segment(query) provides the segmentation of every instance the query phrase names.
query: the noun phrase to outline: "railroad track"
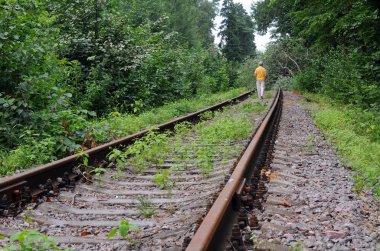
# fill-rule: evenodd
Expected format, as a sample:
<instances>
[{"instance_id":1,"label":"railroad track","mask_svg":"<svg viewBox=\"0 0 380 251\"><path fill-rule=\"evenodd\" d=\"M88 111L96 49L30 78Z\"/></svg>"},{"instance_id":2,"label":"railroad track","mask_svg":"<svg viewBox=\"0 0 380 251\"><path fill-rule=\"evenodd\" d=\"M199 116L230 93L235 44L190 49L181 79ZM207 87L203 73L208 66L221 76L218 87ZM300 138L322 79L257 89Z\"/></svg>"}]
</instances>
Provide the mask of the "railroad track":
<instances>
[{"instance_id":1,"label":"railroad track","mask_svg":"<svg viewBox=\"0 0 380 251\"><path fill-rule=\"evenodd\" d=\"M45 201L34 209L14 218L2 218L1 235L11 235L19 225L34 225L42 232L55 237L62 248L71 248L75 250L178 250L187 248L189 250L204 250L241 249L244 245L240 230L247 225L257 226L254 215L245 214L248 210L258 206L259 194L263 189L260 181L263 177L261 169L268 161L269 157L265 153L270 152L281 110L281 93L278 92L268 114L259 128L258 117L252 112L254 104L251 99L212 115L206 110L191 115L190 120L202 118L202 122L195 126L183 123L183 118L178 119L172 124L162 124L157 132L146 132L132 136L86 152L90 155L86 160L70 157L55 163L58 170L50 180L59 180L54 182L49 181L42 186L25 189L26 184L31 185L39 183L37 175L43 173L46 179L48 171L53 169L52 163L40 168L15 177L16 183L11 185L10 179L2 180L0 194L4 198L1 205L4 214L9 215L17 213L19 209L14 205L12 209L8 198L11 197L21 206L32 200L37 203L41 194ZM231 120L231 126L244 125L248 116L258 131L253 138L236 134L237 128L228 128L218 129L218 123L226 123L226 116ZM128 224L136 226L139 231L132 231L126 239L118 235L108 239L107 237L113 228L120 226L121 220L128 220ZM88 161L92 165L100 166L98 175L84 176L86 170L82 164ZM123 158L115 147L133 141L134 145L127 147L126 153L131 158ZM136 152L148 152L147 159L133 157ZM75 166L81 166L80 170L70 174L63 174ZM175 127L175 134L168 134L162 130ZM74 179L80 179L86 182L77 182L73 189ZM219 105L209 109L213 111L223 106ZM238 97L238 100L245 99L249 94ZM25 216L33 222L25 223ZM60 192L55 191L57 186L62 187ZM235 99L223 104L232 104ZM247 133L252 135L252 126ZM117 166L110 169L104 166ZM116 149L109 154L110 148ZM34 207L38 204L27 204Z\"/></svg>"},{"instance_id":2,"label":"railroad track","mask_svg":"<svg viewBox=\"0 0 380 251\"><path fill-rule=\"evenodd\" d=\"M16 175L0 179L0 216L15 215L21 211L21 208L31 201L35 202L38 198L46 192L47 188L54 187L69 186L81 177L77 173L73 172L73 168L79 165L81 161L76 154L54 162L34 168ZM88 165L97 165L106 158L111 149L131 144L136 140L142 137L148 133L150 129L147 129L100 146L91 149L84 152L88 157ZM197 121L203 113L210 111L215 111L229 105L245 100L254 91L249 91L236 97L187 115L173 119L174 120L155 126L160 131L173 129L176 124L186 121Z\"/></svg>"}]
</instances>

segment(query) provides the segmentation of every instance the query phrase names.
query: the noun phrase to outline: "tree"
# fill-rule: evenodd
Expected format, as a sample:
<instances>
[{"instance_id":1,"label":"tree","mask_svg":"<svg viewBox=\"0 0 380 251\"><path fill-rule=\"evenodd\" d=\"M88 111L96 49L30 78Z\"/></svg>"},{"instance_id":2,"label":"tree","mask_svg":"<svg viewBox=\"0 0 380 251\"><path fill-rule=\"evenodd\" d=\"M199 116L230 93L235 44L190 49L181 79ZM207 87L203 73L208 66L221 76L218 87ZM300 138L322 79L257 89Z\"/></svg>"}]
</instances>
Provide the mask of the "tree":
<instances>
[{"instance_id":1,"label":"tree","mask_svg":"<svg viewBox=\"0 0 380 251\"><path fill-rule=\"evenodd\" d=\"M269 29L273 27L272 32L273 36L278 37L284 37L290 35L292 31L291 18L287 14L291 12L293 7L293 1L269 0L265 0L263 1L259 1L252 5L252 16L255 22L256 30L260 34L266 34Z\"/></svg>"},{"instance_id":2,"label":"tree","mask_svg":"<svg viewBox=\"0 0 380 251\"><path fill-rule=\"evenodd\" d=\"M216 92L227 87L228 80L226 59L219 55L213 45L211 30L216 12L216 0L193 0L189 1L169 0L152 1L145 0L0 0L0 166L15 168L38 164L74 152L89 134L97 141L109 140L97 134L99 130L92 127L88 120L95 116L101 117L115 111L122 112L139 112L177 99L190 97L194 94Z\"/></svg>"},{"instance_id":3,"label":"tree","mask_svg":"<svg viewBox=\"0 0 380 251\"><path fill-rule=\"evenodd\" d=\"M379 14L380 6L378 1L370 1L354 0L350 1L294 0L264 0L253 5L253 15L258 31L263 33L272 28L272 34L278 38L277 45L281 46L284 40L299 42L308 50L313 57L308 61L304 61L304 65L300 65L303 70L296 75L299 86L310 91L319 91L331 97L347 102L351 102L362 107L379 109L380 105L380 18ZM277 58L282 54L271 54Z\"/></svg>"},{"instance_id":4,"label":"tree","mask_svg":"<svg viewBox=\"0 0 380 251\"><path fill-rule=\"evenodd\" d=\"M207 1L209 0L194 0L190 1L176 0L164 0L164 10L167 14L169 18L169 23L168 27L171 31L175 31L179 33L179 41L193 48L207 48L213 41L211 34L211 29L214 27L213 20L216 15L217 7L217 0Z\"/></svg>"},{"instance_id":5,"label":"tree","mask_svg":"<svg viewBox=\"0 0 380 251\"><path fill-rule=\"evenodd\" d=\"M344 1L300 0L290 0L286 1L276 0L266 0L254 4L252 8L257 30L262 33L266 33L269 28L274 27L272 32L274 36L281 37L303 38L307 47L313 46L323 50L333 47L344 46L355 46L355 49L364 50L364 47L378 47L380 40L380 30L377 28L380 23L378 2L370 4L366 1L357 0L351 1Z\"/></svg>"},{"instance_id":6,"label":"tree","mask_svg":"<svg viewBox=\"0 0 380 251\"><path fill-rule=\"evenodd\" d=\"M245 10L241 3L235 3L231 0L224 0L221 12L221 16L224 18L221 25L220 30L221 41L220 46L224 55L228 60L240 62L244 60L245 58L254 56L256 48L254 42L254 26L253 22L250 17Z\"/></svg>"}]
</instances>

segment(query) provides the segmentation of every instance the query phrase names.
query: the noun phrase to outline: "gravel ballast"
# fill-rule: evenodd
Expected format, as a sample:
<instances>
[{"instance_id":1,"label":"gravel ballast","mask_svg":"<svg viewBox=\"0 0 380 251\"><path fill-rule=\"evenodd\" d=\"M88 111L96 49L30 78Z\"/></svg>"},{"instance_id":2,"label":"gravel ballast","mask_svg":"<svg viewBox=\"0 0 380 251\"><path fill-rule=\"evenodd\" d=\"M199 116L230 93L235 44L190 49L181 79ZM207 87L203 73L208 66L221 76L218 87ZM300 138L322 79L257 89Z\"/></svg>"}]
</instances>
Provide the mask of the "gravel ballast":
<instances>
[{"instance_id":1,"label":"gravel ballast","mask_svg":"<svg viewBox=\"0 0 380 251\"><path fill-rule=\"evenodd\" d=\"M380 229L379 202L368 192L356 193L354 185L351 179L353 173L341 165L333 147L314 125L310 114L304 107L299 96L290 92L285 92L283 112L270 171L270 181L267 185L268 191L263 207L264 211L255 210L261 223L261 229L253 231L255 245L257 249L282 250L287 250L290 246L303 248L303 250L380 250Z\"/></svg>"}]
</instances>

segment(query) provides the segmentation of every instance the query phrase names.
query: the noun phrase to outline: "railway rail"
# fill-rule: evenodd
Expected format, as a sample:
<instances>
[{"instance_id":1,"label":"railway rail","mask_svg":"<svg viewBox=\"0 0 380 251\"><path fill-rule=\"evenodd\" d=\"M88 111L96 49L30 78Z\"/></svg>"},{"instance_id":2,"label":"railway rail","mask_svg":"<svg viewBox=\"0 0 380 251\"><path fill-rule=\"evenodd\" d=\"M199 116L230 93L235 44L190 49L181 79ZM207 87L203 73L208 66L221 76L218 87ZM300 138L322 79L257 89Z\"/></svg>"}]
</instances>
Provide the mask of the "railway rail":
<instances>
[{"instance_id":1,"label":"railway rail","mask_svg":"<svg viewBox=\"0 0 380 251\"><path fill-rule=\"evenodd\" d=\"M266 191L265 182L268 178L265 174L269 166L277 129L281 115L282 101L282 92L278 91L277 95L267 115L258 129L227 182L223 189L192 239L186 250L246 250L244 242L249 240L243 239L241 230L249 226L253 228L258 228L258 222L256 216L248 213L254 208L260 208L263 197Z\"/></svg>"},{"instance_id":2,"label":"railway rail","mask_svg":"<svg viewBox=\"0 0 380 251\"><path fill-rule=\"evenodd\" d=\"M265 191L263 171L270 161L270 154L281 113L282 92L278 91L267 114L259 126L256 115L256 126L249 139L238 139L231 141L203 142L199 131L194 127L183 126L181 136L168 136L170 148L162 161L143 169L137 175L135 167L131 166L122 172L112 169L103 174L100 178L92 180L92 184L85 182L76 182L75 189L71 186L82 177L77 173L69 173L74 166L81 165L76 155L0 181L1 209L4 215L16 215L22 206L38 201L40 196L46 199L42 203L26 215L41 232L56 237L62 248L71 248L75 250L198 250L245 250L242 233L247 225L253 228L258 226L257 219L248 210L260 207L261 196ZM111 148L135 142L150 132L148 130L88 151L90 165L102 165ZM200 119L208 111L214 111L240 100L245 100L240 105L250 109L253 102L247 99L250 93L246 93L236 98L159 126L160 131L173 128L184 121ZM118 227L122 219L128 219L128 224L136 225L139 229L138 234L130 234L127 242L120 236L108 239L107 235L114 227ZM25 225L23 216L3 220L0 229L1 235L11 235L17 225ZM243 115L239 114L234 107L225 110L221 117L229 114L237 120L247 115L252 117L253 112L247 112ZM188 158L177 160L178 155L183 154L183 148ZM161 176L161 183L152 181ZM201 122L213 124L212 119ZM41 179L48 181L41 186ZM202 169L198 165L205 165L207 169ZM161 184L163 189L157 188L157 184ZM208 167L211 161L214 168ZM211 146L214 151L207 151ZM164 170L157 174L157 169ZM56 188L61 188L59 194Z\"/></svg>"}]
</instances>

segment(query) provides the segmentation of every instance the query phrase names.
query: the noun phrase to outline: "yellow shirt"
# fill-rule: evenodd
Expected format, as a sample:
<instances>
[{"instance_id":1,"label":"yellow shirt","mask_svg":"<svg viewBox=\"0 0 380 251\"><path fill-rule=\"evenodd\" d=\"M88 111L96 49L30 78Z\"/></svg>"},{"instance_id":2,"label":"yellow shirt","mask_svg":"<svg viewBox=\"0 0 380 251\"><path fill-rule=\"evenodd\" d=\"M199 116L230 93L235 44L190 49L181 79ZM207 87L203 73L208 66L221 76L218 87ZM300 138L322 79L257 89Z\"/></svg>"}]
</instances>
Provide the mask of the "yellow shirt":
<instances>
[{"instance_id":1,"label":"yellow shirt","mask_svg":"<svg viewBox=\"0 0 380 251\"><path fill-rule=\"evenodd\" d=\"M254 72L255 77L256 75L256 80L260 81L264 81L266 79L267 73L266 69L264 67L260 66L256 68Z\"/></svg>"}]
</instances>

